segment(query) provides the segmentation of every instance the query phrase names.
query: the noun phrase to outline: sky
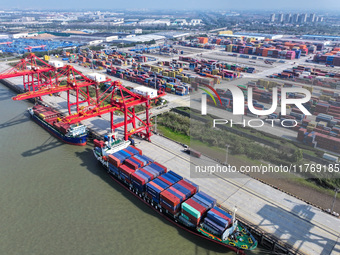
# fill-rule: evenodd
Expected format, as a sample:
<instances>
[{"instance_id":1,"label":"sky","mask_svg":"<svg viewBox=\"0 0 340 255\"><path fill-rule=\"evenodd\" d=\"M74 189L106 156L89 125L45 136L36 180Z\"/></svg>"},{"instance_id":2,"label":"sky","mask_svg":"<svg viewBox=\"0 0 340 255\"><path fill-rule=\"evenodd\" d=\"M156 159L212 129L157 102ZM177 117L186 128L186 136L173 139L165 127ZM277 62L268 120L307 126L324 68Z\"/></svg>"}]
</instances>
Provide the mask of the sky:
<instances>
[{"instance_id":1,"label":"sky","mask_svg":"<svg viewBox=\"0 0 340 255\"><path fill-rule=\"evenodd\" d=\"M136 9L144 8L151 9L172 9L185 10L196 9L235 10L288 10L292 11L311 10L327 10L340 11L340 0L286 0L282 1L270 0L191 0L102 0L98 1L92 0L29 0L17 0L13 1L2 1L0 8L13 8L24 9L28 8L37 10L42 9L91 9L95 10L99 9L103 10Z\"/></svg>"}]
</instances>

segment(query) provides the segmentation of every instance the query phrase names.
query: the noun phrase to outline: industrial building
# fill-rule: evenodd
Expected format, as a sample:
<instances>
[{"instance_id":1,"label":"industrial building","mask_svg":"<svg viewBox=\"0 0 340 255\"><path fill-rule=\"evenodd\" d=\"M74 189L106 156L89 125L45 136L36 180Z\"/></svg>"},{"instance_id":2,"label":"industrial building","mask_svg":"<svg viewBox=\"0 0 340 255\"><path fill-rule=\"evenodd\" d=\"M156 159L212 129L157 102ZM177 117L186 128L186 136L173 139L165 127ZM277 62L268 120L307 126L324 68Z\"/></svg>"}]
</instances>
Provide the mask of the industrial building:
<instances>
[{"instance_id":1,"label":"industrial building","mask_svg":"<svg viewBox=\"0 0 340 255\"><path fill-rule=\"evenodd\" d=\"M38 35L38 33L37 33L21 32L19 33L15 33L9 34L9 37L14 38L12 39L25 38L34 37Z\"/></svg>"},{"instance_id":2,"label":"industrial building","mask_svg":"<svg viewBox=\"0 0 340 255\"><path fill-rule=\"evenodd\" d=\"M140 21L139 20L138 25L143 26L158 26L156 25L170 26L171 23L170 20L166 19L157 20L153 19L145 19Z\"/></svg>"},{"instance_id":3,"label":"industrial building","mask_svg":"<svg viewBox=\"0 0 340 255\"><path fill-rule=\"evenodd\" d=\"M0 40L3 39L7 39L10 37L6 34L0 34Z\"/></svg>"},{"instance_id":4,"label":"industrial building","mask_svg":"<svg viewBox=\"0 0 340 255\"><path fill-rule=\"evenodd\" d=\"M192 34L188 32L184 32L170 31L168 32L158 32L153 34L156 35L167 37L165 38L169 39L178 39L183 40L188 36Z\"/></svg>"},{"instance_id":5,"label":"industrial building","mask_svg":"<svg viewBox=\"0 0 340 255\"><path fill-rule=\"evenodd\" d=\"M256 40L263 40L266 38L264 37L258 36L242 35L225 34L221 34L217 36L227 39L236 39L234 38L239 39L248 38L252 38Z\"/></svg>"},{"instance_id":6,"label":"industrial building","mask_svg":"<svg viewBox=\"0 0 340 255\"><path fill-rule=\"evenodd\" d=\"M101 40L103 42L110 42L118 39L118 35L113 34L109 33L95 33L91 34L87 34L71 35L70 38L75 38L73 37L80 38L96 40Z\"/></svg>"},{"instance_id":7,"label":"industrial building","mask_svg":"<svg viewBox=\"0 0 340 255\"><path fill-rule=\"evenodd\" d=\"M283 35L271 34L254 33L237 32L236 31L235 35L240 35L246 37L263 37L267 39L278 39L283 37Z\"/></svg>"},{"instance_id":8,"label":"industrial building","mask_svg":"<svg viewBox=\"0 0 340 255\"><path fill-rule=\"evenodd\" d=\"M153 40L156 41L163 41L167 38L165 36L153 34L146 34L148 35L143 35L131 37L130 38L128 37L121 39L113 41L115 42L128 44L131 43L148 42Z\"/></svg>"},{"instance_id":9,"label":"industrial building","mask_svg":"<svg viewBox=\"0 0 340 255\"><path fill-rule=\"evenodd\" d=\"M316 40L327 41L340 41L340 36L336 36L322 35L302 35L302 39Z\"/></svg>"}]
</instances>

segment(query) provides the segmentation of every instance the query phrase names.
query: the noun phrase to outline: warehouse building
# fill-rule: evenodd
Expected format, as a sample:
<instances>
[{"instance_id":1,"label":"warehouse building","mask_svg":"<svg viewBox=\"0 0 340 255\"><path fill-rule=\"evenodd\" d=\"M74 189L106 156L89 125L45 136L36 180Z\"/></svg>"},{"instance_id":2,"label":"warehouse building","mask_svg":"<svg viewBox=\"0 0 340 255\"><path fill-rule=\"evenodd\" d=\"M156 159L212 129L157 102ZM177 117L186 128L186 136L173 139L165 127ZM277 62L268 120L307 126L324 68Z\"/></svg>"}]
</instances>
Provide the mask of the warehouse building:
<instances>
[{"instance_id":1,"label":"warehouse building","mask_svg":"<svg viewBox=\"0 0 340 255\"><path fill-rule=\"evenodd\" d=\"M267 39L279 39L283 37L283 35L271 34L254 33L238 32L234 33L236 35L241 35L247 37L263 37Z\"/></svg>"},{"instance_id":2,"label":"warehouse building","mask_svg":"<svg viewBox=\"0 0 340 255\"><path fill-rule=\"evenodd\" d=\"M95 40L101 40L103 42L110 42L118 39L118 35L113 34L109 33L94 33L92 34L87 34L71 35L70 38L81 38Z\"/></svg>"},{"instance_id":3,"label":"warehouse building","mask_svg":"<svg viewBox=\"0 0 340 255\"><path fill-rule=\"evenodd\" d=\"M325 41L340 41L340 37L338 36L319 35L304 35L303 34L302 39L314 40Z\"/></svg>"},{"instance_id":4,"label":"warehouse building","mask_svg":"<svg viewBox=\"0 0 340 255\"><path fill-rule=\"evenodd\" d=\"M153 34L156 35L167 37L165 38L170 39L177 39L184 40L185 38L186 37L191 35L192 34L187 32L173 31L169 31L167 32L158 32Z\"/></svg>"},{"instance_id":5,"label":"warehouse building","mask_svg":"<svg viewBox=\"0 0 340 255\"><path fill-rule=\"evenodd\" d=\"M166 38L165 36L153 34L146 34L148 35L143 35L131 37L129 38L127 37L119 40L115 40L114 42L130 44L128 43L140 43L149 42L153 40L159 42L164 42Z\"/></svg>"}]
</instances>

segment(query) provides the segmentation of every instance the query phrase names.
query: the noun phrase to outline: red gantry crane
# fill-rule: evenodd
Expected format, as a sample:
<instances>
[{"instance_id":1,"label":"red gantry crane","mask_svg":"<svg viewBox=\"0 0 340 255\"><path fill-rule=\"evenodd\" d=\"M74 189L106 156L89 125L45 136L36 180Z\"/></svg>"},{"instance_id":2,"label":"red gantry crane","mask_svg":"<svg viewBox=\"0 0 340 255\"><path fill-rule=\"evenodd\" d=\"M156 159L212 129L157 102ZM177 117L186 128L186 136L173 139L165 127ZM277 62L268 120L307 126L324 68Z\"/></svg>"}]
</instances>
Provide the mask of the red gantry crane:
<instances>
[{"instance_id":1,"label":"red gantry crane","mask_svg":"<svg viewBox=\"0 0 340 255\"><path fill-rule=\"evenodd\" d=\"M0 42L0 45L7 44L7 46L9 46L14 42Z\"/></svg>"},{"instance_id":2,"label":"red gantry crane","mask_svg":"<svg viewBox=\"0 0 340 255\"><path fill-rule=\"evenodd\" d=\"M124 126L124 138L126 141L130 135L137 134L150 141L151 133L150 113L151 103L152 100L157 100L166 94L159 91L156 97L151 98L147 95L142 95L132 92L126 88L118 81L114 81L109 88L100 95L99 94L100 101L99 99L95 105L90 105L82 109L75 114L67 116L62 120L65 122L71 124L90 118L103 115L103 114L110 113L111 130L112 134L117 128ZM145 121L136 115L135 108L138 105L144 105L145 109ZM124 115L124 121L119 123L114 123L114 111L121 111ZM110 104L106 105L102 102L110 96ZM128 131L128 125L132 123L132 129ZM140 122L140 127L137 127L136 120ZM112 87L112 91L108 95L107 93Z\"/></svg>"},{"instance_id":3,"label":"red gantry crane","mask_svg":"<svg viewBox=\"0 0 340 255\"><path fill-rule=\"evenodd\" d=\"M20 94L12 98L15 100L21 100L39 97L50 94L67 91L67 100L69 115L62 118L61 121L67 123L72 124L80 122L80 121L110 113L110 125L112 134L118 128L124 126L124 139L126 140L133 134L137 134L150 141L151 134L150 111L150 105L152 100L158 100L158 98L165 95L163 91L158 91L157 95L151 98L146 94L140 94L132 92L126 88L118 81L111 82L108 78L103 79L103 75L97 74L92 74L87 77L70 65L67 65L58 69L47 64L33 54L29 54L30 57L20 61L18 65L6 72L0 73L0 79L29 75L35 77L36 81L39 86L34 86L30 83L29 89L26 93ZM138 105L144 105L145 109L145 121L136 115L135 108ZM124 114L124 121L119 123L114 123L114 112L119 111ZM99 94L99 84L103 82L110 82L110 86L103 92ZM92 98L90 95L90 86L95 87L96 97ZM76 113L72 114L70 108L76 104ZM75 101L71 102L71 92L75 97ZM45 66L41 67L42 64L38 65L36 61L41 61ZM141 124L138 128L136 124L136 119ZM29 62L34 68L27 68ZM129 124L133 127L129 131ZM85 103L87 106L80 105ZM108 98L110 99L107 104Z\"/></svg>"},{"instance_id":4,"label":"red gantry crane","mask_svg":"<svg viewBox=\"0 0 340 255\"><path fill-rule=\"evenodd\" d=\"M28 52L31 52L33 48L34 49L37 48L43 50L45 49L46 45L41 45L37 46L28 46L24 49L28 50Z\"/></svg>"},{"instance_id":5,"label":"red gantry crane","mask_svg":"<svg viewBox=\"0 0 340 255\"><path fill-rule=\"evenodd\" d=\"M59 93L65 91L67 92L67 96L68 110L71 115L71 107L76 104L77 112L79 111L80 104L87 102L89 106L94 99L90 97L89 90L89 86L94 86L96 91L96 98L98 98L99 91L98 82L84 75L79 71L69 64L57 70L54 75L50 77L51 80L39 89L33 91L29 91L25 93L13 97L14 100L23 100L38 97L55 93ZM72 103L70 99L70 93L75 90L76 96L76 101ZM100 81L103 82L110 81L108 79ZM85 86L86 91L81 90Z\"/></svg>"},{"instance_id":6,"label":"red gantry crane","mask_svg":"<svg viewBox=\"0 0 340 255\"><path fill-rule=\"evenodd\" d=\"M4 79L23 76L23 85L25 91L34 91L43 86L50 85L48 84L52 81L51 77L54 71L58 70L57 69L36 56L35 54L31 53L24 58L20 60L15 66L1 72L0 73L0 79Z\"/></svg>"}]
</instances>

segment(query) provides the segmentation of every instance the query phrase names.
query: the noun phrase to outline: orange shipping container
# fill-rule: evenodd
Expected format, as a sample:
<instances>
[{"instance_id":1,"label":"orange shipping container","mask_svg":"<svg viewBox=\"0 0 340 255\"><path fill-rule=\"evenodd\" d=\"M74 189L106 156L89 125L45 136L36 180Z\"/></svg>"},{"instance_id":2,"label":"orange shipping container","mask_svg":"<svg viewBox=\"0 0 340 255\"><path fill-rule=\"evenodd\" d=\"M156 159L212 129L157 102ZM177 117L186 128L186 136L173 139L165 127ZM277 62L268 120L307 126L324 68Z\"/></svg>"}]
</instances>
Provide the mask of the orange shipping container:
<instances>
[{"instance_id":1,"label":"orange shipping container","mask_svg":"<svg viewBox=\"0 0 340 255\"><path fill-rule=\"evenodd\" d=\"M206 37L198 37L198 39L199 43L204 44L208 43L208 38Z\"/></svg>"}]
</instances>

